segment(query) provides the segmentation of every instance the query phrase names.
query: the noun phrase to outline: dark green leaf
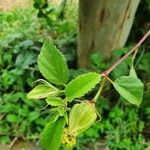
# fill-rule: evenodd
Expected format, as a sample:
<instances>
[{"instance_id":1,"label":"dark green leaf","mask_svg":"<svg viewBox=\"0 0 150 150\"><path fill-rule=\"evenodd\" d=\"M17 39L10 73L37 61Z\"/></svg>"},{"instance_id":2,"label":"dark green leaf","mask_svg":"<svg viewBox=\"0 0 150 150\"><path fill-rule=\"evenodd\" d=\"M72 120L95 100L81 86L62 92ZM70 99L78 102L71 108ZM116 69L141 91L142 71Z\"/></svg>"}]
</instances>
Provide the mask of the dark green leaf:
<instances>
[{"instance_id":1,"label":"dark green leaf","mask_svg":"<svg viewBox=\"0 0 150 150\"><path fill-rule=\"evenodd\" d=\"M128 66L126 62L123 62L120 64L113 70L111 74L113 79L116 79L120 77L121 76L129 74L128 73Z\"/></svg>"}]
</instances>

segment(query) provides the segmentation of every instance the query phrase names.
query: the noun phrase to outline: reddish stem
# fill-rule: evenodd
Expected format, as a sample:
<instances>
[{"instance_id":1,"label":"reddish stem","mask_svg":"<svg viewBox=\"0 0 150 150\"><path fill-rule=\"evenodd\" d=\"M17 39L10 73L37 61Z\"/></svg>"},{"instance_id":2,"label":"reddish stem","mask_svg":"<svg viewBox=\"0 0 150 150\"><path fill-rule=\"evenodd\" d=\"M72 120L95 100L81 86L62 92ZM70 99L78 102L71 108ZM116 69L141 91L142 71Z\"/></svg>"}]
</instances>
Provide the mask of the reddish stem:
<instances>
[{"instance_id":1,"label":"reddish stem","mask_svg":"<svg viewBox=\"0 0 150 150\"><path fill-rule=\"evenodd\" d=\"M113 70L122 62L132 53L141 46L141 45L146 39L146 37L147 39L150 34L150 28L148 31L141 39L135 46L122 57L117 61L108 69L100 74L102 75L100 76L107 77L112 71Z\"/></svg>"}]
</instances>

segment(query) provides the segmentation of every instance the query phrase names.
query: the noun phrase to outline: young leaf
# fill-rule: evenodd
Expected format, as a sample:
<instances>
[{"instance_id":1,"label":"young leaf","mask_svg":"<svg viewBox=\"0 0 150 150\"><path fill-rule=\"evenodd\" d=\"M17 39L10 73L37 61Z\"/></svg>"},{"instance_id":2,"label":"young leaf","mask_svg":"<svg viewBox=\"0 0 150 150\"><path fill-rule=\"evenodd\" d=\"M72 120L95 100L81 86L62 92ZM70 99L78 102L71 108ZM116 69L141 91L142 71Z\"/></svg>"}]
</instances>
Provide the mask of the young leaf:
<instances>
[{"instance_id":1,"label":"young leaf","mask_svg":"<svg viewBox=\"0 0 150 150\"><path fill-rule=\"evenodd\" d=\"M67 64L66 64L64 56L63 56L53 44L52 42L45 41L45 42L41 50L41 52L38 58L38 63L39 69L41 73L48 81L57 85L61 85L67 82L68 78L68 71Z\"/></svg>"},{"instance_id":2,"label":"young leaf","mask_svg":"<svg viewBox=\"0 0 150 150\"><path fill-rule=\"evenodd\" d=\"M27 94L27 98L30 99L38 99L45 98L49 96L57 96L59 93L59 89L51 87L47 85L39 84L41 85L38 85Z\"/></svg>"},{"instance_id":3,"label":"young leaf","mask_svg":"<svg viewBox=\"0 0 150 150\"><path fill-rule=\"evenodd\" d=\"M48 123L44 129L41 136L41 143L43 147L44 150L59 150L60 144L61 144L61 140L65 124L65 119L63 118L59 118L57 121Z\"/></svg>"},{"instance_id":4,"label":"young leaf","mask_svg":"<svg viewBox=\"0 0 150 150\"><path fill-rule=\"evenodd\" d=\"M60 116L64 116L65 112L66 112L66 108L63 106L59 106L61 107L57 107L57 109L59 113Z\"/></svg>"},{"instance_id":5,"label":"young leaf","mask_svg":"<svg viewBox=\"0 0 150 150\"><path fill-rule=\"evenodd\" d=\"M85 94L93 88L94 88L96 84L100 82L101 79L100 74L96 73L91 73L93 72L82 75L79 76L75 79L70 82L69 83L66 87L65 92L68 99L69 100L71 101L72 99L82 97L80 96L84 96L84 94Z\"/></svg>"},{"instance_id":6,"label":"young leaf","mask_svg":"<svg viewBox=\"0 0 150 150\"><path fill-rule=\"evenodd\" d=\"M82 132L90 127L95 121L97 117L96 111L95 104L89 101L84 101L79 104L75 104L72 108L69 115L69 134L71 135L75 134L76 135Z\"/></svg>"},{"instance_id":7,"label":"young leaf","mask_svg":"<svg viewBox=\"0 0 150 150\"><path fill-rule=\"evenodd\" d=\"M64 116L65 112L66 112L66 108L63 106L57 106L59 107L51 108L51 110L49 111L54 112L58 112L59 116Z\"/></svg>"},{"instance_id":8,"label":"young leaf","mask_svg":"<svg viewBox=\"0 0 150 150\"><path fill-rule=\"evenodd\" d=\"M135 70L133 66L132 66L130 70L130 76L134 78L137 78L137 75Z\"/></svg>"},{"instance_id":9,"label":"young leaf","mask_svg":"<svg viewBox=\"0 0 150 150\"><path fill-rule=\"evenodd\" d=\"M130 67L130 76L134 78L137 78L137 76L136 72L134 68L134 61L137 53L137 49L132 57Z\"/></svg>"},{"instance_id":10,"label":"young leaf","mask_svg":"<svg viewBox=\"0 0 150 150\"><path fill-rule=\"evenodd\" d=\"M63 106L64 105L64 101L59 97L48 97L46 100L47 104L51 105L52 106Z\"/></svg>"},{"instance_id":11,"label":"young leaf","mask_svg":"<svg viewBox=\"0 0 150 150\"><path fill-rule=\"evenodd\" d=\"M135 78L128 76L121 76L120 78L116 79L113 83L113 84L115 88L119 93L119 94L123 97L128 101L133 104L137 105L138 107L141 104L143 96L143 84L139 79L134 77Z\"/></svg>"},{"instance_id":12,"label":"young leaf","mask_svg":"<svg viewBox=\"0 0 150 150\"><path fill-rule=\"evenodd\" d=\"M59 115L60 117L59 112L55 111L51 112L50 113L51 117L50 118L49 123L55 122L59 117Z\"/></svg>"}]
</instances>

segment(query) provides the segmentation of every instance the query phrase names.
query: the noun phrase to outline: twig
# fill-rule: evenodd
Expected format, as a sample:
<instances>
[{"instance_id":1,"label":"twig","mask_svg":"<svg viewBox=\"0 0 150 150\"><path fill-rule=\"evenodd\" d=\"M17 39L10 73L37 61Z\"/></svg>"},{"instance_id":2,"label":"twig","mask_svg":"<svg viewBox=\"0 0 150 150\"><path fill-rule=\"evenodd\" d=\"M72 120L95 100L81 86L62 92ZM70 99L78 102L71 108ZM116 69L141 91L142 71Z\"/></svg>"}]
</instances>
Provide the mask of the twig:
<instances>
[{"instance_id":1,"label":"twig","mask_svg":"<svg viewBox=\"0 0 150 150\"><path fill-rule=\"evenodd\" d=\"M12 141L9 146L9 148L12 148L15 143L18 139L18 137L15 137Z\"/></svg>"},{"instance_id":2,"label":"twig","mask_svg":"<svg viewBox=\"0 0 150 150\"><path fill-rule=\"evenodd\" d=\"M106 71L102 72L101 76L105 77L109 75L112 71L114 69L122 62L131 54L137 49L141 46L141 45L146 39L146 37L147 39L150 34L150 28L148 31L136 45L122 57L117 61L108 69Z\"/></svg>"},{"instance_id":3,"label":"twig","mask_svg":"<svg viewBox=\"0 0 150 150\"><path fill-rule=\"evenodd\" d=\"M93 99L93 101L95 104L102 91L105 84L106 78L103 78L101 82L100 88L99 89L97 93Z\"/></svg>"}]
</instances>

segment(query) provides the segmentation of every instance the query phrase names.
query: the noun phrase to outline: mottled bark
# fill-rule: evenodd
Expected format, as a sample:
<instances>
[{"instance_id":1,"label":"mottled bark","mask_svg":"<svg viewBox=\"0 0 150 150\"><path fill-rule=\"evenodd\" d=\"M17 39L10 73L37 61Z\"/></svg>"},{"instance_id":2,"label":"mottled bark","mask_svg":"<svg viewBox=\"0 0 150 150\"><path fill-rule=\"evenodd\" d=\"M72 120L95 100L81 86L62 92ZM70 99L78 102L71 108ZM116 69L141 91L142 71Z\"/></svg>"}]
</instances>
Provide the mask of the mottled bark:
<instances>
[{"instance_id":1,"label":"mottled bark","mask_svg":"<svg viewBox=\"0 0 150 150\"><path fill-rule=\"evenodd\" d=\"M78 46L78 63L80 67L89 67L89 57L92 52L99 51L105 58L109 58L111 54L112 50L116 49L117 48L123 47L127 39L134 20L135 13L139 4L140 0L79 0L79 25Z\"/></svg>"}]
</instances>

